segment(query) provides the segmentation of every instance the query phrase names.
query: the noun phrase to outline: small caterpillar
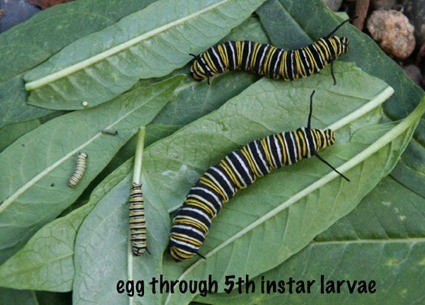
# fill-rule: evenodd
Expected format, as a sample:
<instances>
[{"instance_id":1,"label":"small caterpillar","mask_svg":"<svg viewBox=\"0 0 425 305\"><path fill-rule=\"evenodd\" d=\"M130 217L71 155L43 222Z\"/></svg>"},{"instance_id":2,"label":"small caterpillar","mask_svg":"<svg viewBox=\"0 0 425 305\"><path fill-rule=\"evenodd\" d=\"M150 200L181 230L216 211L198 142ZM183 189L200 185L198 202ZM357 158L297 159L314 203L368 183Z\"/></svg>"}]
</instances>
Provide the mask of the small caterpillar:
<instances>
[{"instance_id":1,"label":"small caterpillar","mask_svg":"<svg viewBox=\"0 0 425 305\"><path fill-rule=\"evenodd\" d=\"M294 131L272 134L262 139L256 140L229 154L217 165L210 167L190 190L184 202L173 219L168 248L174 260L181 261L188 259L197 254L209 231L212 221L216 217L222 206L232 198L236 192L251 185L259 178L268 174L273 170L284 166L293 164L305 158L316 156L345 179L349 181L344 175L340 173L316 152L335 143L334 132L329 129L323 130L311 128L312 103L314 90L310 99L310 111L306 128L300 128Z\"/></svg>"},{"instance_id":2,"label":"small caterpillar","mask_svg":"<svg viewBox=\"0 0 425 305\"><path fill-rule=\"evenodd\" d=\"M142 254L147 251L146 234L146 227L144 207L144 201L142 189L142 184L133 183L130 191L129 220L130 229L131 235L131 243L133 252L136 256Z\"/></svg>"},{"instance_id":3,"label":"small caterpillar","mask_svg":"<svg viewBox=\"0 0 425 305\"><path fill-rule=\"evenodd\" d=\"M207 78L209 84L209 78L215 75L230 70L243 70L254 73L274 79L293 80L306 77L318 72L324 67L334 61L338 56L347 52L349 44L348 38L344 37L332 36L342 25L351 20L350 18L339 25L327 36L316 41L312 44L299 49L286 51L268 44L263 44L250 41L228 41L217 45L210 48L198 55L189 54L195 58L190 68L190 74L196 81L201 81ZM334 85L336 82L331 64Z\"/></svg>"},{"instance_id":4,"label":"small caterpillar","mask_svg":"<svg viewBox=\"0 0 425 305\"><path fill-rule=\"evenodd\" d=\"M77 158L76 167L76 168L68 183L69 187L75 187L83 177L86 167L86 163L88 156L85 152L80 152Z\"/></svg>"},{"instance_id":5,"label":"small caterpillar","mask_svg":"<svg viewBox=\"0 0 425 305\"><path fill-rule=\"evenodd\" d=\"M118 133L118 131L117 130L105 129L101 131L103 135L104 134L113 135L117 135Z\"/></svg>"}]
</instances>

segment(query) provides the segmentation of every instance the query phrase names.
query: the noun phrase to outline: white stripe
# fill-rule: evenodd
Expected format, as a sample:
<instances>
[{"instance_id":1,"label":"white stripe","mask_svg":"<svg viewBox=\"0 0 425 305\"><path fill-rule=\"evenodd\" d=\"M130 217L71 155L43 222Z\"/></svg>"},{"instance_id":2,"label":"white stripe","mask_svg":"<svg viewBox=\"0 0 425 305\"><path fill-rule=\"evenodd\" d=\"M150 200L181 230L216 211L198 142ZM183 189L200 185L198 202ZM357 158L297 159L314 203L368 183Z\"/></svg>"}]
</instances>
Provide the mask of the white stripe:
<instances>
[{"instance_id":1,"label":"white stripe","mask_svg":"<svg viewBox=\"0 0 425 305\"><path fill-rule=\"evenodd\" d=\"M255 161L254 155L249 145L247 145L248 151L249 149L250 156L251 156L255 166L257 170L257 172L261 173L261 171L258 165L256 159Z\"/></svg>"},{"instance_id":2,"label":"white stripe","mask_svg":"<svg viewBox=\"0 0 425 305\"><path fill-rule=\"evenodd\" d=\"M223 71L225 70L222 64L222 62L219 55L217 53L215 49L215 47L213 47L212 50L213 53L218 62L221 69Z\"/></svg>"},{"instance_id":3,"label":"white stripe","mask_svg":"<svg viewBox=\"0 0 425 305\"><path fill-rule=\"evenodd\" d=\"M256 140L254 143L256 147L257 152L260 158L263 163L263 164L267 171L266 173L262 173L263 175L263 176L269 172L269 167L268 167L266 162L263 157L263 156L260 151L258 144L258 143Z\"/></svg>"},{"instance_id":4,"label":"white stripe","mask_svg":"<svg viewBox=\"0 0 425 305\"><path fill-rule=\"evenodd\" d=\"M181 245L183 245L190 248L194 249L196 252L199 248L199 246L192 245L192 244L181 241L172 237L171 236L172 241L176 244ZM183 238L191 237L181 234L175 234L175 235L185 237ZM179 251L185 252L184 251L186 250L179 249ZM186 252L186 253L191 254L191 253Z\"/></svg>"},{"instance_id":5,"label":"white stripe","mask_svg":"<svg viewBox=\"0 0 425 305\"><path fill-rule=\"evenodd\" d=\"M282 60L282 53L285 51L282 49L281 48L278 54L278 57L275 63L273 76L274 76L278 75L279 71L279 66Z\"/></svg>"},{"instance_id":6,"label":"white stripe","mask_svg":"<svg viewBox=\"0 0 425 305\"><path fill-rule=\"evenodd\" d=\"M199 190L204 192L210 195L215 198L216 202L217 202L218 206L222 207L222 203L219 197L214 193L210 191L204 187L192 187L191 190Z\"/></svg>"},{"instance_id":7,"label":"white stripe","mask_svg":"<svg viewBox=\"0 0 425 305\"><path fill-rule=\"evenodd\" d=\"M177 228L182 229L193 232L203 237L205 236L203 232L194 227L190 225L184 224L177 224L173 226L173 228ZM174 234L182 235L186 235L186 234L178 232L171 232ZM193 238L192 236L191 238Z\"/></svg>"},{"instance_id":8,"label":"white stripe","mask_svg":"<svg viewBox=\"0 0 425 305\"><path fill-rule=\"evenodd\" d=\"M264 58L266 53L267 53L267 51L270 47L268 44L264 49L262 54L260 60L258 68L259 72L260 72L262 67Z\"/></svg>"},{"instance_id":9,"label":"white stripe","mask_svg":"<svg viewBox=\"0 0 425 305\"><path fill-rule=\"evenodd\" d=\"M248 65L250 61L250 58L252 50L252 45L251 47L252 42L250 41L249 41L245 44L248 44L248 52L245 66L245 70L249 69L248 68Z\"/></svg>"},{"instance_id":10,"label":"white stripe","mask_svg":"<svg viewBox=\"0 0 425 305\"><path fill-rule=\"evenodd\" d=\"M233 70L236 69L237 65L236 60L236 53L232 43L230 42L228 42L228 43L230 47L233 59L234 66L232 68Z\"/></svg>"},{"instance_id":11,"label":"white stripe","mask_svg":"<svg viewBox=\"0 0 425 305\"><path fill-rule=\"evenodd\" d=\"M293 147L294 153L295 162L297 162L297 156L298 152L296 140L294 139L293 132L288 133L290 134L291 139L293 143Z\"/></svg>"},{"instance_id":12,"label":"white stripe","mask_svg":"<svg viewBox=\"0 0 425 305\"><path fill-rule=\"evenodd\" d=\"M292 75L292 79L295 79L295 75L294 64L295 63L294 56L295 51L291 51L291 65Z\"/></svg>"},{"instance_id":13,"label":"white stripe","mask_svg":"<svg viewBox=\"0 0 425 305\"><path fill-rule=\"evenodd\" d=\"M302 128L302 130L304 134L307 147L308 151L308 157L311 157L311 147L310 143L311 144L308 138L308 136L305 128Z\"/></svg>"},{"instance_id":14,"label":"white stripe","mask_svg":"<svg viewBox=\"0 0 425 305\"><path fill-rule=\"evenodd\" d=\"M289 149L288 144L286 140L285 136L287 132L283 132L282 135L285 145L285 148L287 157L288 165L291 165L292 163L289 152Z\"/></svg>"},{"instance_id":15,"label":"white stripe","mask_svg":"<svg viewBox=\"0 0 425 305\"><path fill-rule=\"evenodd\" d=\"M201 61L204 65L204 66L208 71L209 72L212 74L212 73L210 69L202 56L200 55L199 57Z\"/></svg>"},{"instance_id":16,"label":"white stripe","mask_svg":"<svg viewBox=\"0 0 425 305\"><path fill-rule=\"evenodd\" d=\"M194 194L190 194L186 197L188 198L192 198L196 199L200 201L206 205L211 208L214 214L213 218L214 216L215 218L218 212L217 210L213 205L213 204L201 196ZM220 206L221 208L221 203Z\"/></svg>"},{"instance_id":17,"label":"white stripe","mask_svg":"<svg viewBox=\"0 0 425 305\"><path fill-rule=\"evenodd\" d=\"M270 138L274 135L269 135L271 136L267 136L267 141L269 149L269 153L271 158L273 162L274 167L277 167L277 162L274 157L274 154L273 154L270 142Z\"/></svg>"},{"instance_id":18,"label":"white stripe","mask_svg":"<svg viewBox=\"0 0 425 305\"><path fill-rule=\"evenodd\" d=\"M209 215L198 209L191 208L191 207L187 205L183 205L180 210L186 210L197 214L201 216L206 219L207 223L211 225L211 220L209 216ZM174 217L173 222L174 220L174 219L178 219L179 217L184 218L188 218L196 220L193 217L185 215L180 215L178 214Z\"/></svg>"},{"instance_id":19,"label":"white stripe","mask_svg":"<svg viewBox=\"0 0 425 305\"><path fill-rule=\"evenodd\" d=\"M249 170L249 169L243 161L238 154L234 153L233 153L238 160L241 165L243 168L245 172L249 178L251 183L255 182L254 181L254 180Z\"/></svg>"},{"instance_id":20,"label":"white stripe","mask_svg":"<svg viewBox=\"0 0 425 305\"><path fill-rule=\"evenodd\" d=\"M319 58L321 65L321 66L325 66L324 65L321 55L320 57L320 53L318 49L314 43L312 46L317 53L317 55Z\"/></svg>"},{"instance_id":21,"label":"white stripe","mask_svg":"<svg viewBox=\"0 0 425 305\"><path fill-rule=\"evenodd\" d=\"M232 191L232 195L236 194L235 193L235 189L232 185L230 181L226 178L225 174L223 174L223 172L214 166L210 168L213 170L221 176L231 190Z\"/></svg>"},{"instance_id":22,"label":"white stripe","mask_svg":"<svg viewBox=\"0 0 425 305\"><path fill-rule=\"evenodd\" d=\"M283 165L283 161L281 151L282 148L278 139L278 137L279 136L275 135L274 136L275 146L276 144L279 160L279 166L282 166Z\"/></svg>"},{"instance_id":23,"label":"white stripe","mask_svg":"<svg viewBox=\"0 0 425 305\"><path fill-rule=\"evenodd\" d=\"M223 187L211 174L206 172L204 175L209 178L209 179L213 181L213 182L221 191L225 197L223 200L223 202L227 202L230 199L226 192L223 188Z\"/></svg>"},{"instance_id":24,"label":"white stripe","mask_svg":"<svg viewBox=\"0 0 425 305\"><path fill-rule=\"evenodd\" d=\"M307 67L307 71L305 72L310 73L310 64L308 59L304 48L302 48L301 51Z\"/></svg>"},{"instance_id":25,"label":"white stripe","mask_svg":"<svg viewBox=\"0 0 425 305\"><path fill-rule=\"evenodd\" d=\"M316 139L312 130L310 128L310 132L313 144L313 150L316 151L317 144Z\"/></svg>"},{"instance_id":26,"label":"white stripe","mask_svg":"<svg viewBox=\"0 0 425 305\"><path fill-rule=\"evenodd\" d=\"M236 174L239 180L243 186L243 187L247 187L247 186L243 178L240 174L236 167L235 167L233 163L230 159L229 156L226 156L225 158L230 165L233 170L234 174ZM234 155L234 152L230 153Z\"/></svg>"}]
</instances>

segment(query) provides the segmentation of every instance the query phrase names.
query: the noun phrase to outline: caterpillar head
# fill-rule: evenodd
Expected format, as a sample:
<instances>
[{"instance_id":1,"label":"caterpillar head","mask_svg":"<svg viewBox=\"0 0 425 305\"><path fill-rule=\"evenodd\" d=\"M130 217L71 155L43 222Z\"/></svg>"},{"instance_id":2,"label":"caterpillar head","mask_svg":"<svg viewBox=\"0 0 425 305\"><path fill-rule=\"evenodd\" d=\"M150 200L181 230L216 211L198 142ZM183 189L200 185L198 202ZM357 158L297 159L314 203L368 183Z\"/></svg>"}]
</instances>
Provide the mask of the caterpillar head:
<instances>
[{"instance_id":1,"label":"caterpillar head","mask_svg":"<svg viewBox=\"0 0 425 305\"><path fill-rule=\"evenodd\" d=\"M324 40L327 40L335 55L334 56L336 57L343 54L347 52L349 48L349 39L346 37L332 36L328 38L324 38Z\"/></svg>"},{"instance_id":2,"label":"caterpillar head","mask_svg":"<svg viewBox=\"0 0 425 305\"><path fill-rule=\"evenodd\" d=\"M339 41L337 53L339 55L343 54L347 52L349 48L349 39L346 37L336 37L335 35L335 38Z\"/></svg>"},{"instance_id":3,"label":"caterpillar head","mask_svg":"<svg viewBox=\"0 0 425 305\"><path fill-rule=\"evenodd\" d=\"M191 54L190 55L194 57L194 59L190 67L190 73L191 77L195 79L197 81L201 81L208 77L206 73L206 71L207 71L204 63L201 62L199 54L198 56Z\"/></svg>"}]
</instances>

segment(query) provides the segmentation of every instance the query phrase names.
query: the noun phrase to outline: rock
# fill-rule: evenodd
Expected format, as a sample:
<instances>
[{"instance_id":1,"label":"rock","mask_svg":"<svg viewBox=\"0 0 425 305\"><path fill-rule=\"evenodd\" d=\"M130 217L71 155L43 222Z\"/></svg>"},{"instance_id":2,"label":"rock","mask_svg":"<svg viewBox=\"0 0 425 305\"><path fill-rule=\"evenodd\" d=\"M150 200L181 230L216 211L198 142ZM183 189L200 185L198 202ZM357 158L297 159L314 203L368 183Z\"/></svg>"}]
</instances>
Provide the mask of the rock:
<instances>
[{"instance_id":1,"label":"rock","mask_svg":"<svg viewBox=\"0 0 425 305\"><path fill-rule=\"evenodd\" d=\"M367 22L367 27L373 39L378 42L383 51L392 56L401 59L407 58L413 51L415 47L414 27L409 22L409 21L405 15L398 11L392 10L387 11L381 10L377 10L372 13Z\"/></svg>"},{"instance_id":2,"label":"rock","mask_svg":"<svg viewBox=\"0 0 425 305\"><path fill-rule=\"evenodd\" d=\"M404 0L405 13L409 18L413 24L415 28L415 36L419 45L425 43L425 1L411 0Z\"/></svg>"},{"instance_id":3,"label":"rock","mask_svg":"<svg viewBox=\"0 0 425 305\"><path fill-rule=\"evenodd\" d=\"M15 25L28 19L38 12L40 11L40 9L28 3L24 0L0 0L0 10L2 10L2 13L0 17L0 33L5 31Z\"/></svg>"},{"instance_id":4,"label":"rock","mask_svg":"<svg viewBox=\"0 0 425 305\"><path fill-rule=\"evenodd\" d=\"M341 6L342 2L342 0L323 0L324 3L333 11L338 11Z\"/></svg>"},{"instance_id":5,"label":"rock","mask_svg":"<svg viewBox=\"0 0 425 305\"><path fill-rule=\"evenodd\" d=\"M415 65L406 65L408 66L404 66L403 69L410 79L416 84L420 86L422 81L422 77L420 69Z\"/></svg>"}]
</instances>

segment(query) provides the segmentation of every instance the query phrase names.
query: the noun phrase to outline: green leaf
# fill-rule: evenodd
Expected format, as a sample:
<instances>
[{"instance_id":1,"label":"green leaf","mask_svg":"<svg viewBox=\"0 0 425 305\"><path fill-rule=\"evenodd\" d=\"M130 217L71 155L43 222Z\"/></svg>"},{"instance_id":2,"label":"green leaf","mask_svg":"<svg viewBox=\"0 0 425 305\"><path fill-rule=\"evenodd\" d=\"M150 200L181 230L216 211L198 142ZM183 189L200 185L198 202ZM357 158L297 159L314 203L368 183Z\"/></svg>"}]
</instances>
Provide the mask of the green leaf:
<instances>
[{"instance_id":1,"label":"green leaf","mask_svg":"<svg viewBox=\"0 0 425 305\"><path fill-rule=\"evenodd\" d=\"M269 0L257 11L263 27L272 43L277 46L281 46L290 49L295 49L311 43L321 37L326 36L342 21L331 12L321 0L296 0ZM354 62L364 71L383 80L394 88L395 93L384 107L385 115L392 120L398 120L409 114L420 102L424 96L424 91L414 84L396 62L381 51L376 43L372 39L347 23L337 31L336 35L348 37L350 41L350 48L348 52L337 60ZM405 154L399 163L396 170L392 175L415 192L425 183L423 172L423 161L425 157L425 120L422 119L415 133L414 144L408 146ZM306 11L309 17L306 19Z\"/></svg>"},{"instance_id":2,"label":"green leaf","mask_svg":"<svg viewBox=\"0 0 425 305\"><path fill-rule=\"evenodd\" d=\"M44 124L20 138L0 154L0 172L9 174L0 176L0 242L1 248L0 253L3 259L21 247L23 242L29 238L37 229L51 220L78 198L84 189L108 163L122 145L126 143L141 125L147 125L168 101L181 80L181 75L147 87L141 87L124 95L100 107L70 113L54 119ZM68 187L67 183L75 168L75 161L77 154L83 150L89 155L86 173L77 187L72 189ZM104 129L115 129L119 131L119 135L115 136L105 135L100 132Z\"/></svg>"},{"instance_id":3,"label":"green leaf","mask_svg":"<svg viewBox=\"0 0 425 305\"><path fill-rule=\"evenodd\" d=\"M34 292L30 291L22 291L4 288L0 288L0 305L38 305L36 301L35 295Z\"/></svg>"},{"instance_id":4,"label":"green leaf","mask_svg":"<svg viewBox=\"0 0 425 305\"><path fill-rule=\"evenodd\" d=\"M99 0L87 0L83 1L76 1L59 6L52 7L37 14L27 21L15 26L9 30L0 34L0 114L0 126L38 118L52 112L26 104L27 96L22 78L22 74L45 61L51 56L70 43L78 39L112 24L121 18L129 14L142 9L154 1L150 0L133 1L129 0L111 0L99 6Z\"/></svg>"},{"instance_id":5,"label":"green leaf","mask_svg":"<svg viewBox=\"0 0 425 305\"><path fill-rule=\"evenodd\" d=\"M52 109L81 109L81 101L86 101L93 106L104 102L127 90L141 78L161 77L182 66L191 60L189 53L196 53L202 51L228 34L230 30L248 17L264 0L252 0L241 3L235 0L192 0L188 1L178 0L159 0L146 8L122 19L117 23L103 30L85 37L71 44L47 61L25 75L26 89L31 91L29 100L30 104Z\"/></svg>"},{"instance_id":6,"label":"green leaf","mask_svg":"<svg viewBox=\"0 0 425 305\"><path fill-rule=\"evenodd\" d=\"M425 200L389 177L388 177L383 179L371 193L366 196L354 211L334 224L300 252L272 270L256 277L255 284L258 289L255 293L241 295L234 292L230 295L224 294L209 295L205 298L196 298L201 302L216 304L277 304L284 298L287 304L380 304L384 303L399 304L419 304L425 297L422 287L418 283L424 281L423 270L425 245L423 216L425 212ZM356 280L376 281L376 294L349 294L346 288L339 294L320 294L320 275L333 280ZM291 277L296 280L317 280L310 294L289 294L288 289L284 294L274 293L260 293L262 275L265 280L274 281L287 280Z\"/></svg>"},{"instance_id":7,"label":"green leaf","mask_svg":"<svg viewBox=\"0 0 425 305\"><path fill-rule=\"evenodd\" d=\"M25 247L0 266L0 286L21 289L46 290L49 291L71 291L75 273L74 266L74 245L76 236L80 225L96 204L109 194L110 190L125 178L132 167L132 162L126 162L121 166L111 175L104 179L93 191L87 204L63 217L57 219L49 223L39 230L28 242Z\"/></svg>"},{"instance_id":8,"label":"green leaf","mask_svg":"<svg viewBox=\"0 0 425 305\"><path fill-rule=\"evenodd\" d=\"M0 152L2 151L8 146L12 143L18 138L24 134L34 129L40 125L40 121L38 119L34 120L20 123L12 124L0 128L0 133L2 136L0 139Z\"/></svg>"},{"instance_id":9,"label":"green leaf","mask_svg":"<svg viewBox=\"0 0 425 305\"><path fill-rule=\"evenodd\" d=\"M252 278L277 266L302 249L318 234L354 209L364 196L385 176L390 172L409 141L420 118L425 111L425 98L415 111L399 124L391 123L366 127L355 132L349 143L337 144L322 154L334 165L343 162L337 169L352 179L350 183L344 181L334 172L330 172L317 160L307 160L288 168L284 171L277 171L258 181L246 191L239 193L217 218L201 251L207 260L199 259L178 276L175 272L170 272L169 277L180 280L205 279L209 275L223 284L226 274L244 277L247 273ZM185 304L192 299L192 295L177 293L168 295L166 304ZM164 263L164 269L174 264L169 258ZM255 202L255 208L248 209ZM224 291L221 285L218 292Z\"/></svg>"}]
</instances>

